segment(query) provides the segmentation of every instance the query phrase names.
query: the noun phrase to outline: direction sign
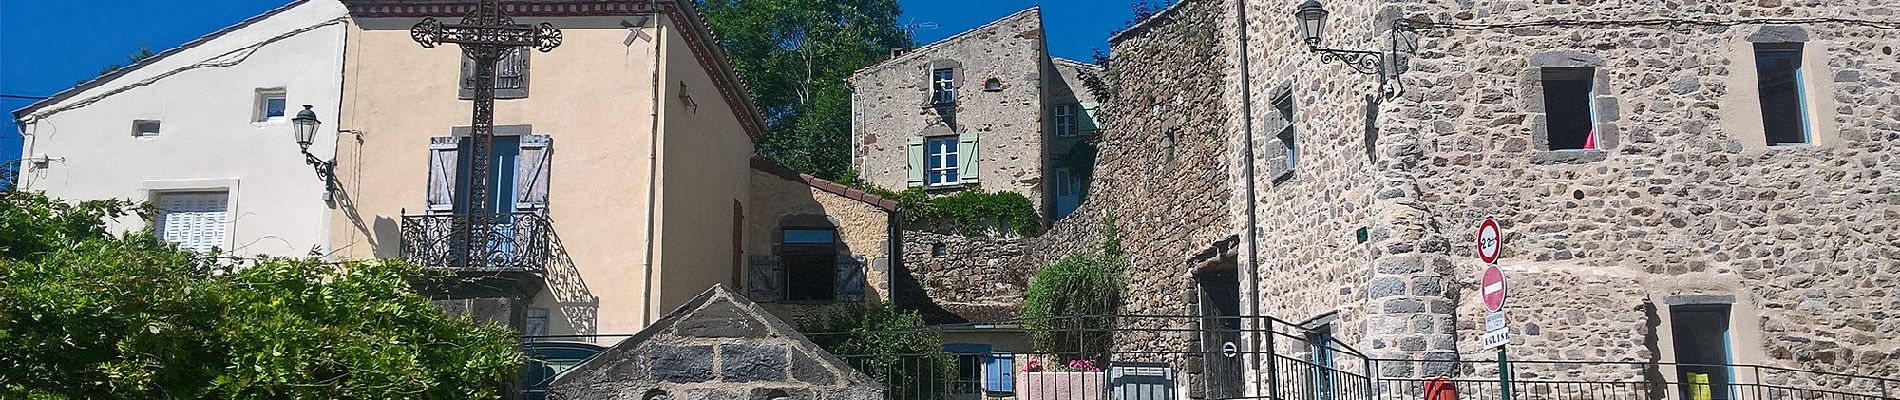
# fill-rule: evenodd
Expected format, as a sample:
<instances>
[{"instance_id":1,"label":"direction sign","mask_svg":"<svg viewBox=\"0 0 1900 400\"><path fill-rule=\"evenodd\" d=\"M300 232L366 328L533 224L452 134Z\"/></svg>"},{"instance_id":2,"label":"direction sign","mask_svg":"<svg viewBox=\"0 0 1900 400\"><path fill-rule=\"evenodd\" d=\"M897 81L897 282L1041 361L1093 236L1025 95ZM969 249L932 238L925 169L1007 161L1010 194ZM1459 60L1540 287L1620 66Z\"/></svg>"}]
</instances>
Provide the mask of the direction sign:
<instances>
[{"instance_id":1,"label":"direction sign","mask_svg":"<svg viewBox=\"0 0 1900 400\"><path fill-rule=\"evenodd\" d=\"M1507 285L1501 270L1497 265L1490 265L1485 270L1480 281L1480 288L1485 307L1490 311L1500 311L1506 299Z\"/></svg>"},{"instance_id":2,"label":"direction sign","mask_svg":"<svg viewBox=\"0 0 1900 400\"><path fill-rule=\"evenodd\" d=\"M1501 250L1501 229L1494 219L1487 218L1481 224L1477 233L1477 251L1480 259L1486 263L1495 263L1499 257Z\"/></svg>"}]
</instances>

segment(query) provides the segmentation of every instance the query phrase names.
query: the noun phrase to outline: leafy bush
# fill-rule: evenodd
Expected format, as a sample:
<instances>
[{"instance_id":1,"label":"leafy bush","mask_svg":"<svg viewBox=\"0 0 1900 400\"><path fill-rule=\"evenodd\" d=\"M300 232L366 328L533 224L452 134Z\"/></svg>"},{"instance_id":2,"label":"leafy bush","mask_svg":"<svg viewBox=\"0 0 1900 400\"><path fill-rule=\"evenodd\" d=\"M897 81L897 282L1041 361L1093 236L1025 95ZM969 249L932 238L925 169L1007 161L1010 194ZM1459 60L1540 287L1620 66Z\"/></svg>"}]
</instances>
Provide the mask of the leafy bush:
<instances>
[{"instance_id":1,"label":"leafy bush","mask_svg":"<svg viewBox=\"0 0 1900 400\"><path fill-rule=\"evenodd\" d=\"M801 318L798 323L801 332L822 348L839 357L852 367L886 386L887 398L910 400L936 400L945 397L955 375L955 360L943 351L942 338L934 332L919 330L926 324L916 311L902 310L891 304L853 304L837 305L822 312Z\"/></svg>"},{"instance_id":2,"label":"leafy bush","mask_svg":"<svg viewBox=\"0 0 1900 400\"><path fill-rule=\"evenodd\" d=\"M933 196L918 188L909 188L899 193L857 180L855 173L847 176L840 182L898 203L903 223L908 226L917 227L945 226L955 228L965 235L979 236L1003 233L1026 237L1039 236L1043 230L1040 217L1035 210L1033 202L1017 192L986 192L979 189L967 189L944 195Z\"/></svg>"},{"instance_id":3,"label":"leafy bush","mask_svg":"<svg viewBox=\"0 0 1900 400\"><path fill-rule=\"evenodd\" d=\"M1075 255L1064 258L1038 272L1026 292L1024 303L1024 324L1030 328L1035 352L1056 355L1065 360L1092 360L1096 363L1106 362L1118 311L1125 285L1122 275L1122 254L1113 216L1104 220L1104 243L1098 254Z\"/></svg>"},{"instance_id":4,"label":"leafy bush","mask_svg":"<svg viewBox=\"0 0 1900 400\"><path fill-rule=\"evenodd\" d=\"M511 333L498 328L482 327L442 312L411 291L408 282L423 271L399 262L328 263L315 260L272 259L239 269L212 256L186 251L141 232L111 238L97 217L123 215L134 208L124 201L68 204L33 193L0 193L0 229L7 231L0 252L0 349L0 398L77 399L218 398L327 398L350 399L421 398L497 398L502 384L519 374L520 356Z\"/></svg>"}]
</instances>

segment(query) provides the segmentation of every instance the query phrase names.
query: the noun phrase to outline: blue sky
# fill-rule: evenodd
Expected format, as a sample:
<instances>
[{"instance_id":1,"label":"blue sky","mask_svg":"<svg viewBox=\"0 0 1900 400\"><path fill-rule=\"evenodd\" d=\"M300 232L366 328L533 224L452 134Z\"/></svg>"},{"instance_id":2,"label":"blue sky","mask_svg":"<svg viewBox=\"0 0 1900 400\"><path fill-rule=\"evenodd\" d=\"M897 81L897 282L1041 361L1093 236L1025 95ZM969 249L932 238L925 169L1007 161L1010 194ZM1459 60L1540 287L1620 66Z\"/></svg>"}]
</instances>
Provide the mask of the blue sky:
<instances>
[{"instance_id":1,"label":"blue sky","mask_svg":"<svg viewBox=\"0 0 1900 400\"><path fill-rule=\"evenodd\" d=\"M286 3L280 0L118 0L108 7L96 2L49 0L0 0L0 95L49 96L95 76L102 67L119 62L142 46L159 52ZM1050 49L1054 56L1088 61L1093 48L1106 47L1106 34L1129 19L1131 0L899 0L905 10L901 22L915 26L914 35L920 43L929 43L1038 4L1042 5ZM22 139L9 114L33 101L0 97L0 107L9 113L0 125L0 159L12 160L19 154Z\"/></svg>"}]
</instances>

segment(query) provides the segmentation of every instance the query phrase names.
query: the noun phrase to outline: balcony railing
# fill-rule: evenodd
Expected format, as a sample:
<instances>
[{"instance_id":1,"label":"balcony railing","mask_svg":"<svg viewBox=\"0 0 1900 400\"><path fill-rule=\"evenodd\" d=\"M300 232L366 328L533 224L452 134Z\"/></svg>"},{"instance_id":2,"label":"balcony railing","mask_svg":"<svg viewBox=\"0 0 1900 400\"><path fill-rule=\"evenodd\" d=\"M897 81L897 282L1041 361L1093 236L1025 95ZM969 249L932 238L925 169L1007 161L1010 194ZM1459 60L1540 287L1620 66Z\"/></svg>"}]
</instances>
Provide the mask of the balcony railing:
<instances>
[{"instance_id":1,"label":"balcony railing","mask_svg":"<svg viewBox=\"0 0 1900 400\"><path fill-rule=\"evenodd\" d=\"M464 229L472 219L466 214L405 215L402 219L400 249L402 258L427 268L451 269L463 272L543 272L550 258L551 227L545 216L537 212L516 212L497 216L490 223L479 259L471 264Z\"/></svg>"}]
</instances>

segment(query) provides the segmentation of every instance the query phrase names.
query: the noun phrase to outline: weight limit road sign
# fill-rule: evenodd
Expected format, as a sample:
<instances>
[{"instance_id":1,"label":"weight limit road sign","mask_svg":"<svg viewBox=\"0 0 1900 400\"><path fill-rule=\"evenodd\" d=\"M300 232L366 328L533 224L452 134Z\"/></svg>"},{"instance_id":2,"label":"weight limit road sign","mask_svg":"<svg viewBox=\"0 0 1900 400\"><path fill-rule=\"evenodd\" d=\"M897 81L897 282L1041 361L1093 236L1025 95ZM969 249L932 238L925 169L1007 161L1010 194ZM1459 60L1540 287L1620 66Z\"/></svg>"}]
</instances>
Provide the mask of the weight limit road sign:
<instances>
[{"instance_id":1,"label":"weight limit road sign","mask_svg":"<svg viewBox=\"0 0 1900 400\"><path fill-rule=\"evenodd\" d=\"M1477 252L1482 261L1486 263L1495 263L1499 257L1501 250L1501 229L1494 219L1487 218L1481 224L1477 233Z\"/></svg>"}]
</instances>

